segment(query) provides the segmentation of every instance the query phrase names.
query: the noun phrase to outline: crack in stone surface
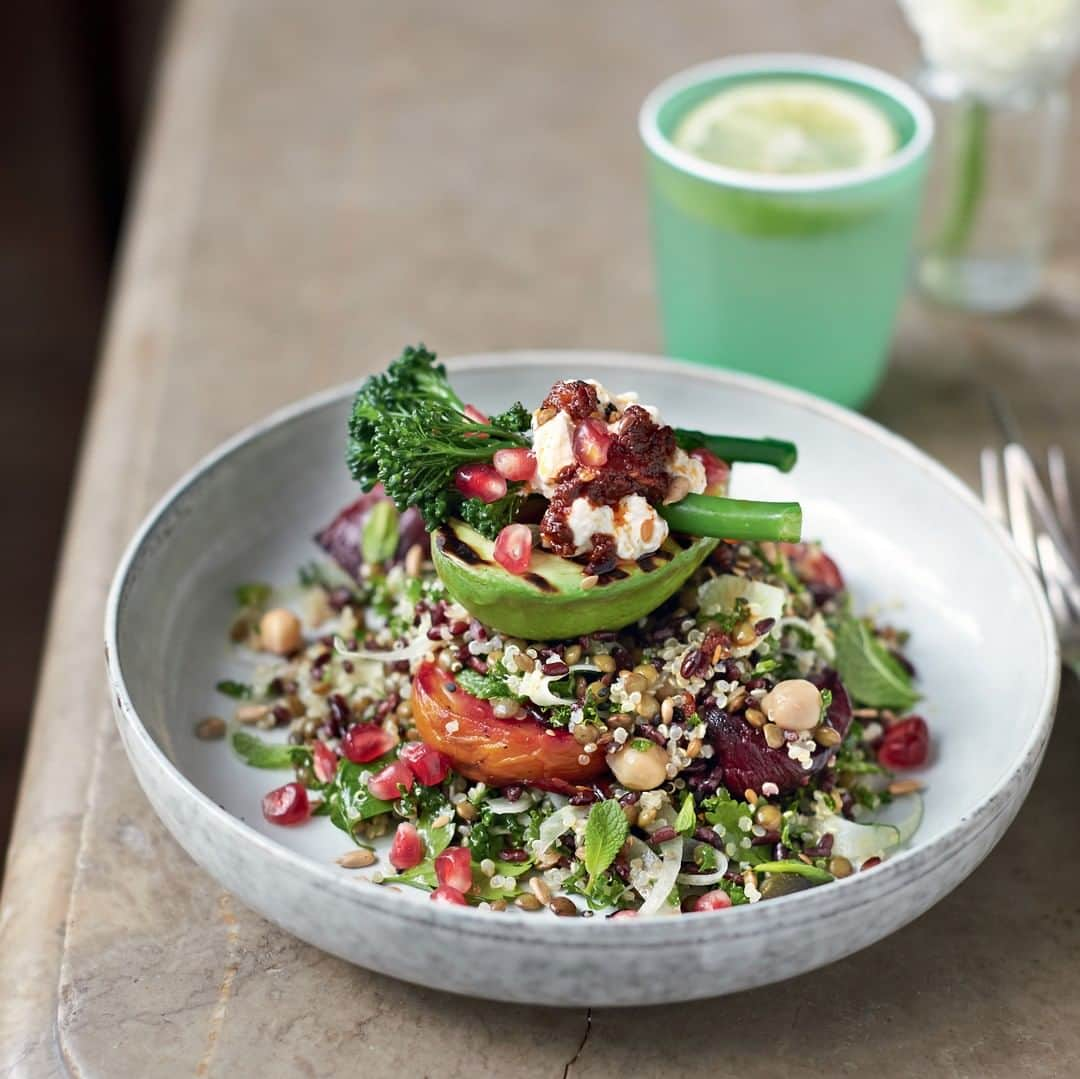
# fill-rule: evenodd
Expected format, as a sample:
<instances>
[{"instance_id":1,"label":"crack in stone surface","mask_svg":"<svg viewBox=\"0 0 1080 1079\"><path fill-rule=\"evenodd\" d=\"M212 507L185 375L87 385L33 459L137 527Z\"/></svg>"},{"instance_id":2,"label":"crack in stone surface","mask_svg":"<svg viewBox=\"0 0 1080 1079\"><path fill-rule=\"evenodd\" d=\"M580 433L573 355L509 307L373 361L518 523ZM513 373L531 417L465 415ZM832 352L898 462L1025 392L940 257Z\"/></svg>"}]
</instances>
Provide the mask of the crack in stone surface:
<instances>
[{"instance_id":1,"label":"crack in stone surface","mask_svg":"<svg viewBox=\"0 0 1080 1079\"><path fill-rule=\"evenodd\" d=\"M586 1009L585 1020L585 1028L580 1042L574 1054L566 1064L563 1072L562 1079L569 1079L571 1069L581 1056L585 1048L590 1036L592 1027L592 1007Z\"/></svg>"}]
</instances>

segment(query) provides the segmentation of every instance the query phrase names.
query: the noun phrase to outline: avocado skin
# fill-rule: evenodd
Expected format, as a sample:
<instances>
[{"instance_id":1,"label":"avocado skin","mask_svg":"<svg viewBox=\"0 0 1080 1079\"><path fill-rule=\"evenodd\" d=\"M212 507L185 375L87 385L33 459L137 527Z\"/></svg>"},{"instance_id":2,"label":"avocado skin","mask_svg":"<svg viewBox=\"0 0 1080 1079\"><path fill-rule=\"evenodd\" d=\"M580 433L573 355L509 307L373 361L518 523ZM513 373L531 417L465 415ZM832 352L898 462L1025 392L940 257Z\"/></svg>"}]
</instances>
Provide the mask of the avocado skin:
<instances>
[{"instance_id":1,"label":"avocado skin","mask_svg":"<svg viewBox=\"0 0 1080 1079\"><path fill-rule=\"evenodd\" d=\"M636 562L620 562L615 570L600 577L592 587L581 587L586 576L583 564L539 550L533 552L529 573L518 576L504 569L493 560L494 543L454 518L432 535L434 565L450 596L486 626L508 635L531 640L571 639L594 631L620 629L651 612L674 594L715 548L719 540L670 535L660 550Z\"/></svg>"}]
</instances>

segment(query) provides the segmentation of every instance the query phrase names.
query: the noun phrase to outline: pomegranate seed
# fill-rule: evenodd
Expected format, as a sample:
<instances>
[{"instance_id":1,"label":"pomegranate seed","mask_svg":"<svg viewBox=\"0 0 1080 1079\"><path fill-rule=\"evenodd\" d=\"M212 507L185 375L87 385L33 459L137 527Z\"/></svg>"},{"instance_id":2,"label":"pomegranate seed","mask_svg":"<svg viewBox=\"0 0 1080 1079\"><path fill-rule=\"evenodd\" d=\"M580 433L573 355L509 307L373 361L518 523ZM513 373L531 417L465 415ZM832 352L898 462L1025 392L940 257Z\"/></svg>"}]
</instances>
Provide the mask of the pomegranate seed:
<instances>
[{"instance_id":1,"label":"pomegranate seed","mask_svg":"<svg viewBox=\"0 0 1080 1079\"><path fill-rule=\"evenodd\" d=\"M880 865L882 861L880 857L872 857L863 862L860 867L860 871L868 870Z\"/></svg>"},{"instance_id":2,"label":"pomegranate seed","mask_svg":"<svg viewBox=\"0 0 1080 1079\"><path fill-rule=\"evenodd\" d=\"M578 423L573 436L573 453L579 463L590 468L599 468L606 464L612 438L604 423L594 418L588 418Z\"/></svg>"},{"instance_id":3,"label":"pomegranate seed","mask_svg":"<svg viewBox=\"0 0 1080 1079\"><path fill-rule=\"evenodd\" d=\"M528 481L536 473L537 465L536 458L532 451L522 448L496 450L493 459L493 464L497 472L509 481Z\"/></svg>"},{"instance_id":4,"label":"pomegranate seed","mask_svg":"<svg viewBox=\"0 0 1080 1079\"><path fill-rule=\"evenodd\" d=\"M467 892L473 883L470 852L464 847L448 847L435 858L435 869L439 884L450 887L462 893Z\"/></svg>"},{"instance_id":5,"label":"pomegranate seed","mask_svg":"<svg viewBox=\"0 0 1080 1079\"><path fill-rule=\"evenodd\" d=\"M338 765L338 755L322 741L316 741L313 750L313 770L320 782L327 783L332 781L336 773Z\"/></svg>"},{"instance_id":6,"label":"pomegranate seed","mask_svg":"<svg viewBox=\"0 0 1080 1079\"><path fill-rule=\"evenodd\" d=\"M691 903L689 908L690 912L700 912L725 909L732 906L732 900L722 889L716 889L695 898Z\"/></svg>"},{"instance_id":7,"label":"pomegranate seed","mask_svg":"<svg viewBox=\"0 0 1080 1079\"><path fill-rule=\"evenodd\" d=\"M455 473L455 487L467 498L478 498L486 503L495 502L507 494L507 481L492 467L482 462L460 466Z\"/></svg>"},{"instance_id":8,"label":"pomegranate seed","mask_svg":"<svg viewBox=\"0 0 1080 1079\"><path fill-rule=\"evenodd\" d=\"M472 404L467 404L463 410L466 417L474 422L479 424L488 425L490 421L488 416Z\"/></svg>"},{"instance_id":9,"label":"pomegranate seed","mask_svg":"<svg viewBox=\"0 0 1080 1079\"><path fill-rule=\"evenodd\" d=\"M280 825L293 825L307 820L310 814L310 805L306 789L299 782L290 782L267 793L262 800L262 810L266 821Z\"/></svg>"},{"instance_id":10,"label":"pomegranate seed","mask_svg":"<svg viewBox=\"0 0 1080 1079\"><path fill-rule=\"evenodd\" d=\"M399 754L399 758L406 763L421 785L428 787L441 783L448 775L451 765L450 759L440 751L421 742L405 744Z\"/></svg>"},{"instance_id":11,"label":"pomegranate seed","mask_svg":"<svg viewBox=\"0 0 1080 1079\"><path fill-rule=\"evenodd\" d=\"M701 447L690 452L690 456L700 461L704 467L706 476L706 494L722 494L726 489L730 471L730 465L705 448Z\"/></svg>"},{"instance_id":12,"label":"pomegranate seed","mask_svg":"<svg viewBox=\"0 0 1080 1079\"><path fill-rule=\"evenodd\" d=\"M356 724L347 731L342 741L342 751L347 759L355 763L367 763L377 759L389 751L395 743L395 737L376 723Z\"/></svg>"},{"instance_id":13,"label":"pomegranate seed","mask_svg":"<svg viewBox=\"0 0 1080 1079\"><path fill-rule=\"evenodd\" d=\"M371 794L385 801L393 801L399 798L401 793L399 788L404 787L406 791L411 790L413 783L413 774L407 763L403 761L395 761L371 777L368 781L368 789Z\"/></svg>"},{"instance_id":14,"label":"pomegranate seed","mask_svg":"<svg viewBox=\"0 0 1080 1079\"><path fill-rule=\"evenodd\" d=\"M929 754L929 732L926 722L920 716L913 716L893 725L887 730L878 751L878 760L883 767L893 770L916 768L926 764Z\"/></svg>"},{"instance_id":15,"label":"pomegranate seed","mask_svg":"<svg viewBox=\"0 0 1080 1079\"><path fill-rule=\"evenodd\" d=\"M467 902L463 893L455 888L445 885L441 885L430 894L431 900L448 904L466 906Z\"/></svg>"},{"instance_id":16,"label":"pomegranate seed","mask_svg":"<svg viewBox=\"0 0 1080 1079\"><path fill-rule=\"evenodd\" d=\"M402 822L398 826L394 836L389 854L389 860L396 869L403 871L419 865L424 859L424 842L415 826L408 822Z\"/></svg>"},{"instance_id":17,"label":"pomegranate seed","mask_svg":"<svg viewBox=\"0 0 1080 1079\"><path fill-rule=\"evenodd\" d=\"M495 561L511 573L520 575L528 571L531 559L532 543L532 532L528 526L521 524L512 524L504 527L500 532L496 540L493 553Z\"/></svg>"}]
</instances>

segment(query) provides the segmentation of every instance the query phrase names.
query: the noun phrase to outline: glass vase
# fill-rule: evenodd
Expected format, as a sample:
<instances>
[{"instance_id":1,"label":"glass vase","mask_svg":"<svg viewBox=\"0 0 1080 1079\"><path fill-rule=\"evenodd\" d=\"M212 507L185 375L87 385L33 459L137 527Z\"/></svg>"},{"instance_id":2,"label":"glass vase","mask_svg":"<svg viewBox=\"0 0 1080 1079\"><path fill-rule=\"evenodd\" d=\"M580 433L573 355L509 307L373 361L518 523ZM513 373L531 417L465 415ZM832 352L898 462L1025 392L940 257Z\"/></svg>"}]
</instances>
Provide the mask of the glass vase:
<instances>
[{"instance_id":1,"label":"glass vase","mask_svg":"<svg viewBox=\"0 0 1080 1079\"><path fill-rule=\"evenodd\" d=\"M1068 121L1068 98L1061 85L1022 87L994 99L972 95L950 73L927 66L914 80L932 107L936 119L937 143L929 180L915 268L916 283L923 293L946 304L979 311L1002 312L1018 309L1036 296L1049 244Z\"/></svg>"}]
</instances>

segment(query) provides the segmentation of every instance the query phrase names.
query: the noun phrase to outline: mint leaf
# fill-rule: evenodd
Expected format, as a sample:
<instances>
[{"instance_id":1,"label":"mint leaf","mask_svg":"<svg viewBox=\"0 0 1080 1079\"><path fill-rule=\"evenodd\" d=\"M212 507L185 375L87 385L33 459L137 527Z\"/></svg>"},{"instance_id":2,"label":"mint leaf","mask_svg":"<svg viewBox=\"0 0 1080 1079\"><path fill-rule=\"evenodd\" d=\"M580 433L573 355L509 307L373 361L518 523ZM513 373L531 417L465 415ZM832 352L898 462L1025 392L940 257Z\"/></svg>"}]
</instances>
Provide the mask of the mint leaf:
<instances>
[{"instance_id":1,"label":"mint leaf","mask_svg":"<svg viewBox=\"0 0 1080 1079\"><path fill-rule=\"evenodd\" d=\"M504 678L492 674L482 675L477 672L466 668L455 674L454 679L460 687L472 696L481 699L511 698L515 696Z\"/></svg>"},{"instance_id":2,"label":"mint leaf","mask_svg":"<svg viewBox=\"0 0 1080 1079\"><path fill-rule=\"evenodd\" d=\"M694 830L696 822L696 812L692 794L688 793L677 816L674 827L681 835L688 835Z\"/></svg>"},{"instance_id":3,"label":"mint leaf","mask_svg":"<svg viewBox=\"0 0 1080 1079\"><path fill-rule=\"evenodd\" d=\"M364 562L370 565L380 565L394 557L399 542L398 511L393 502L387 500L377 501L369 512L363 526L361 541L361 551Z\"/></svg>"},{"instance_id":4,"label":"mint leaf","mask_svg":"<svg viewBox=\"0 0 1080 1079\"><path fill-rule=\"evenodd\" d=\"M309 762L311 754L309 750L303 746L274 744L265 742L256 736L246 731L236 731L231 740L233 748L248 766L266 769L282 769Z\"/></svg>"},{"instance_id":5,"label":"mint leaf","mask_svg":"<svg viewBox=\"0 0 1080 1079\"><path fill-rule=\"evenodd\" d=\"M623 846L629 831L628 822L620 804L616 800L608 799L593 806L589 814L584 837L585 854L583 861L590 880L585 891L590 891L594 885L597 877L609 867Z\"/></svg>"},{"instance_id":6,"label":"mint leaf","mask_svg":"<svg viewBox=\"0 0 1080 1079\"><path fill-rule=\"evenodd\" d=\"M855 701L864 706L893 709L902 712L911 708L919 699L919 695L912 687L910 675L894 656L877 640L864 622L849 616L840 621L835 631L836 669L845 687Z\"/></svg>"},{"instance_id":7,"label":"mint leaf","mask_svg":"<svg viewBox=\"0 0 1080 1079\"><path fill-rule=\"evenodd\" d=\"M251 685L231 680L225 680L217 682L215 689L219 692L234 699L243 700L251 700L254 696L254 690Z\"/></svg>"}]
</instances>

